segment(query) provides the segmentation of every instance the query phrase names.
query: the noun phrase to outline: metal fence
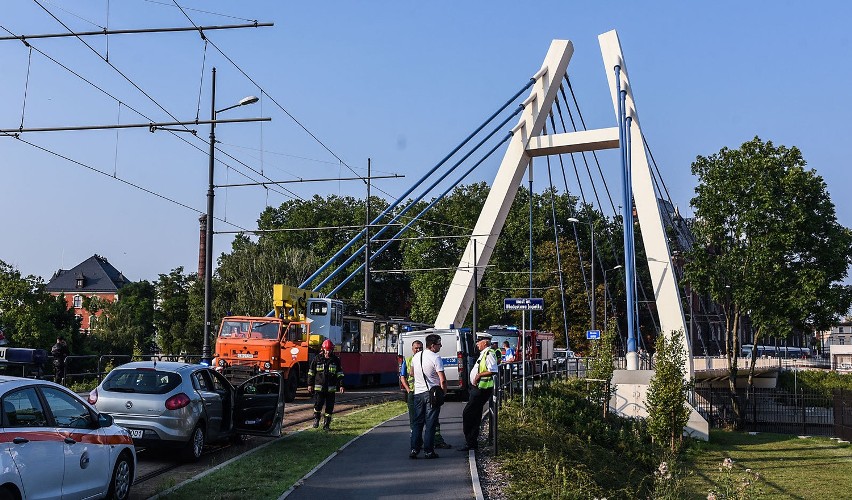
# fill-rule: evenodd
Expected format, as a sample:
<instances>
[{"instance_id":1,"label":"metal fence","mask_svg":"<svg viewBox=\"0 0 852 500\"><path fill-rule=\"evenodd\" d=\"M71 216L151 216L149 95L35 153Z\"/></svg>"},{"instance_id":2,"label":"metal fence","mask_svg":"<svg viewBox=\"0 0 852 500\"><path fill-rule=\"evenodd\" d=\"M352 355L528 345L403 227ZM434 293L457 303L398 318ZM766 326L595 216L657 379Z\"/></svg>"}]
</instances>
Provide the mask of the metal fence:
<instances>
[{"instance_id":1,"label":"metal fence","mask_svg":"<svg viewBox=\"0 0 852 500\"><path fill-rule=\"evenodd\" d=\"M799 389L795 392L779 388L753 388L748 391L741 389L737 393L744 430L748 431L803 435L835 436L848 440L852 439L852 390L838 390L832 395L813 390ZM498 451L498 430L499 410L505 399L532 395L543 381L559 378L584 378L589 384L588 394L605 393L604 391L594 391L592 385L602 385L608 381L587 378L590 358L569 358L564 364L554 360L539 360L527 362L525 378L521 362L501 364L495 382L495 389L486 417L489 430L489 441L496 455ZM697 386L689 394L689 402L709 423L711 428L728 428L734 426L736 418L732 408L729 389Z\"/></svg>"},{"instance_id":2,"label":"metal fence","mask_svg":"<svg viewBox=\"0 0 852 500\"><path fill-rule=\"evenodd\" d=\"M544 381L567 378L586 378L589 367L589 358L568 358L562 359L532 360L525 362L503 363L498 366L498 371L495 381L494 392L484 419L488 419L489 439L495 456L498 452L498 431L499 409L506 398L521 397L534 393L537 387L541 386Z\"/></svg>"},{"instance_id":3,"label":"metal fence","mask_svg":"<svg viewBox=\"0 0 852 500\"><path fill-rule=\"evenodd\" d=\"M150 355L70 355L65 358L64 373L56 374L54 370L53 358L49 357L44 367L38 367L26 365L19 368L23 371L21 376L35 378L55 380L69 386L77 382L89 380L96 380L99 384L105 375L115 367L133 361L156 361L160 362L173 361L192 363L199 363L202 357L200 354L186 355L157 354Z\"/></svg>"},{"instance_id":4,"label":"metal fence","mask_svg":"<svg viewBox=\"0 0 852 500\"><path fill-rule=\"evenodd\" d=\"M847 441L852 440L852 390L841 389L834 391L833 397L834 432L835 436Z\"/></svg>"},{"instance_id":5,"label":"metal fence","mask_svg":"<svg viewBox=\"0 0 852 500\"><path fill-rule=\"evenodd\" d=\"M741 389L737 391L742 429L748 431L782 433L786 434L831 436L835 434L834 426L835 418L834 402L832 397L817 391L800 389L794 392L779 388L752 388L751 390ZM690 396L690 403L708 422L711 428L729 428L735 424L736 418L733 409L730 391L726 388L699 387L694 388Z\"/></svg>"}]
</instances>

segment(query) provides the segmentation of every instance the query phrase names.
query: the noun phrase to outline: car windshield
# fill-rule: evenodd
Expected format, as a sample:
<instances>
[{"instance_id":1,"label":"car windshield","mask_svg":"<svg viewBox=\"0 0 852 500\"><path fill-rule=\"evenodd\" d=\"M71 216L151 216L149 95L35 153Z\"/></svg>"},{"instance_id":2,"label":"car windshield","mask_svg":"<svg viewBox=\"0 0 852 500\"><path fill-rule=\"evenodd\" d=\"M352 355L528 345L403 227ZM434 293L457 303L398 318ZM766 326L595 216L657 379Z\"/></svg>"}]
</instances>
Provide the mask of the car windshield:
<instances>
[{"instance_id":1,"label":"car windshield","mask_svg":"<svg viewBox=\"0 0 852 500\"><path fill-rule=\"evenodd\" d=\"M255 321L252 325L251 338L259 338L277 340L280 327L280 323L276 322L261 322Z\"/></svg>"},{"instance_id":2,"label":"car windshield","mask_svg":"<svg viewBox=\"0 0 852 500\"><path fill-rule=\"evenodd\" d=\"M219 337L247 337L250 327L250 321L234 321L230 320L224 322L220 331Z\"/></svg>"},{"instance_id":3,"label":"car windshield","mask_svg":"<svg viewBox=\"0 0 852 500\"><path fill-rule=\"evenodd\" d=\"M180 375L176 373L151 369L119 369L112 370L102 384L102 388L107 391L114 392L120 392L150 394L166 394L178 386L181 381Z\"/></svg>"}]
</instances>

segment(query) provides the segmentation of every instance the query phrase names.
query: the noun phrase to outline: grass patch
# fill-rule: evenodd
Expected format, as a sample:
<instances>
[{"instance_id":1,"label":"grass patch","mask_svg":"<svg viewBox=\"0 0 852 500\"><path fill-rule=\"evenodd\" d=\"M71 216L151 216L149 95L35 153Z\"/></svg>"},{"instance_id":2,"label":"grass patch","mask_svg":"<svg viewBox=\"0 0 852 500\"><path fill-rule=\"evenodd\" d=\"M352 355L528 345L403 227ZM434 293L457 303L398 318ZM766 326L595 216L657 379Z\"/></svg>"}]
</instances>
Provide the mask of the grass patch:
<instances>
[{"instance_id":1,"label":"grass patch","mask_svg":"<svg viewBox=\"0 0 852 500\"><path fill-rule=\"evenodd\" d=\"M763 433L755 435L739 432L712 430L710 443L696 443L687 453L688 468L690 472L685 478L686 488L690 493L690 498L705 499L719 477L719 466L726 457L734 460L734 470L740 474L749 469L759 473L762 479L760 486L765 498L788 498L792 499L813 498L840 498L852 495L852 447L827 438L816 437L803 439L790 435Z\"/></svg>"},{"instance_id":2,"label":"grass patch","mask_svg":"<svg viewBox=\"0 0 852 500\"><path fill-rule=\"evenodd\" d=\"M211 474L191 483L164 497L168 499L206 500L239 498L254 499L277 498L303 476L344 444L382 422L407 411L407 405L402 402L392 402L375 406L349 415L335 416L332 432L312 430L301 432L275 442L271 445ZM258 471L269 471L259 475Z\"/></svg>"}]
</instances>

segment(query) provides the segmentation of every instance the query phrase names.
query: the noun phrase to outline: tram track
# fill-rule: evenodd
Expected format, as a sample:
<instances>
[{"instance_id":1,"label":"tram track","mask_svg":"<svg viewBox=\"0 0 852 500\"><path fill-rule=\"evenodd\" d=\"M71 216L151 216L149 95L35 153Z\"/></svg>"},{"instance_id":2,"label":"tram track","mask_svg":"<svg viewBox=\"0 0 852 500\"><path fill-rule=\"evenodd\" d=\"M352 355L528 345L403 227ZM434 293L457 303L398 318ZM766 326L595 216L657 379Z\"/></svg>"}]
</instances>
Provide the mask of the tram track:
<instances>
[{"instance_id":1,"label":"tram track","mask_svg":"<svg viewBox=\"0 0 852 500\"><path fill-rule=\"evenodd\" d=\"M206 445L201 457L198 461L189 463L175 460L174 455L143 448L137 449L137 475L131 491L131 498L136 499L148 498L163 489L159 486L168 483L175 483L196 475L211 467L244 454L253 449L266 443L280 438L248 436L240 443L213 443ZM335 415L346 415L367 406L400 399L401 395L400 391L392 389L382 389L367 391L353 391L338 395L338 400L335 406ZM308 428L314 417L312 402L305 391L301 398L285 406L285 426L282 437Z\"/></svg>"}]
</instances>

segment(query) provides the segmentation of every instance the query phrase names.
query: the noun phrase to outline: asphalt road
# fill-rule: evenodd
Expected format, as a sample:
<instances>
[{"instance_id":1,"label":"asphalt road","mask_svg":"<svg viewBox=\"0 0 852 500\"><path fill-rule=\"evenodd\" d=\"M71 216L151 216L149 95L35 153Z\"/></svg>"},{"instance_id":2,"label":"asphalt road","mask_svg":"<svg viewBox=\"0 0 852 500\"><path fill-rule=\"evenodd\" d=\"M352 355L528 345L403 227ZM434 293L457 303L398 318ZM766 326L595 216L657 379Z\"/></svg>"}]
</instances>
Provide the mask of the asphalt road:
<instances>
[{"instance_id":1,"label":"asphalt road","mask_svg":"<svg viewBox=\"0 0 852 500\"><path fill-rule=\"evenodd\" d=\"M442 434L447 442L453 445L453 449L438 449L440 459L426 460L421 452L419 459L413 460L409 458L409 425L407 415L403 415L387 422L361 437L344 449L287 496L288 500L327 498L361 499L420 498L432 500L470 498L474 497L467 453L457 451L464 443L461 419L461 413L465 403L448 401L442 408L440 420Z\"/></svg>"}]
</instances>

